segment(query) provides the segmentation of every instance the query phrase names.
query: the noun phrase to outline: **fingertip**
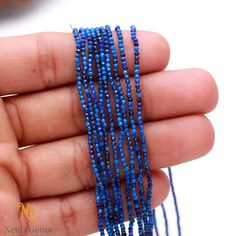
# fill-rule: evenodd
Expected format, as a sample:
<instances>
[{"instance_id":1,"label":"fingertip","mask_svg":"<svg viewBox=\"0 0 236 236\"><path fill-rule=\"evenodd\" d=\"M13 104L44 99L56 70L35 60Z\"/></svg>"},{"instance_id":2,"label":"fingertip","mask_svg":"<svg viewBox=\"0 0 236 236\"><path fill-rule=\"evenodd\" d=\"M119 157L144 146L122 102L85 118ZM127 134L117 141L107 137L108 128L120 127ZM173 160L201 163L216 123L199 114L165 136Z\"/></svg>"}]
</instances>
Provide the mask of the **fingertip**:
<instances>
[{"instance_id":1,"label":"fingertip","mask_svg":"<svg viewBox=\"0 0 236 236\"><path fill-rule=\"evenodd\" d=\"M194 70L199 71L196 73L199 73L199 78L203 78L205 81L206 94L209 94L208 99L206 99L207 106L206 107L206 113L212 111L216 106L218 102L218 98L219 96L218 92L218 88L215 80L212 74L208 71L204 69L199 69L199 68Z\"/></svg>"},{"instance_id":2,"label":"fingertip","mask_svg":"<svg viewBox=\"0 0 236 236\"><path fill-rule=\"evenodd\" d=\"M161 59L162 64L160 68L162 68L163 71L167 66L169 62L170 56L170 47L169 43L165 37L160 34L154 33L152 33L156 35L156 42L159 37L159 48L160 56L162 56L162 61Z\"/></svg>"},{"instance_id":3,"label":"fingertip","mask_svg":"<svg viewBox=\"0 0 236 236\"><path fill-rule=\"evenodd\" d=\"M167 176L164 171L160 170L152 170L153 189L152 202L152 207L154 208L161 204L167 197L169 193L170 186L168 177Z\"/></svg>"},{"instance_id":4,"label":"fingertip","mask_svg":"<svg viewBox=\"0 0 236 236\"><path fill-rule=\"evenodd\" d=\"M192 76L196 78L197 78L198 83L199 84L197 85L202 87L198 90L202 92L199 95L204 98L204 108L203 112L206 113L211 112L216 106L218 102L218 96L219 98L218 90L216 82L214 78L210 72L204 69L198 68L192 68L187 70L194 75Z\"/></svg>"},{"instance_id":5,"label":"fingertip","mask_svg":"<svg viewBox=\"0 0 236 236\"><path fill-rule=\"evenodd\" d=\"M148 73L151 73L164 70L167 66L169 61L170 55L170 47L168 41L161 35L157 33L148 31L139 31L138 33L138 37L141 45L141 49L140 50L142 54L140 55L143 57L143 61L141 57L141 66L144 68L148 68Z\"/></svg>"},{"instance_id":6,"label":"fingertip","mask_svg":"<svg viewBox=\"0 0 236 236\"><path fill-rule=\"evenodd\" d=\"M209 153L212 149L214 145L215 137L215 133L214 128L210 120L204 115L199 115L199 120L200 118L201 125L205 131L201 138L202 138L201 144L202 146L202 153L198 154L201 156L203 156Z\"/></svg>"}]
</instances>

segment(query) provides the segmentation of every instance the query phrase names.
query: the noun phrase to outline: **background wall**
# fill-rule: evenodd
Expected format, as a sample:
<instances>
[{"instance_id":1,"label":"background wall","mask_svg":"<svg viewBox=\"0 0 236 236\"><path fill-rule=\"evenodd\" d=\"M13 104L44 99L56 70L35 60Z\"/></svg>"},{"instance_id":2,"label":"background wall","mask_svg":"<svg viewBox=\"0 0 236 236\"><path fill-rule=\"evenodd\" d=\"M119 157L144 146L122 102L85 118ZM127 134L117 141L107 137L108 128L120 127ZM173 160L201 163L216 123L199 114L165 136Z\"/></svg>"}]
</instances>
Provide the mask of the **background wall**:
<instances>
[{"instance_id":1,"label":"background wall","mask_svg":"<svg viewBox=\"0 0 236 236\"><path fill-rule=\"evenodd\" d=\"M236 69L236 48L235 44L236 40L235 27L236 18L234 1L226 0L195 0L162 0L135 1L131 0L102 0L98 1L86 0L32 0L31 4L23 10L10 9L4 12L0 9L0 36L26 34L41 31L70 31L70 24L77 26L94 26L108 24L114 26L119 23L123 28L127 28L133 23L140 29L155 31L164 35L168 40L172 49L170 63L167 69L177 69L189 67L201 67L211 71L219 86L220 98L218 108L213 113L209 115L216 129L216 142L213 151L204 158L178 166L173 169L181 213L184 236L232 236L236 235L235 221L236 203L235 204L236 194L234 190L236 177L235 164L236 153L235 149L236 117L235 109L236 95L235 89ZM168 209L171 227L171 236L176 236L175 219L172 203L169 198ZM159 210L158 217L162 218Z\"/></svg>"}]
</instances>

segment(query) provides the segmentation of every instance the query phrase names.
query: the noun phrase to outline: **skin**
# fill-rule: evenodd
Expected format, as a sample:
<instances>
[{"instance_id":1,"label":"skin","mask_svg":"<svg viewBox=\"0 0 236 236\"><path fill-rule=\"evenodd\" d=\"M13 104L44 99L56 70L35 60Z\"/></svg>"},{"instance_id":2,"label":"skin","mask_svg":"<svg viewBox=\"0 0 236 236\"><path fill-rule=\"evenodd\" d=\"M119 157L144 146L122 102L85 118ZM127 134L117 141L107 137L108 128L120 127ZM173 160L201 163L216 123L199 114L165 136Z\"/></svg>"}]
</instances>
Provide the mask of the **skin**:
<instances>
[{"instance_id":1,"label":"skin","mask_svg":"<svg viewBox=\"0 0 236 236\"><path fill-rule=\"evenodd\" d=\"M24 5L29 2L27 1L29 0L0 0L0 8L5 6L13 4L14 5Z\"/></svg>"},{"instance_id":2,"label":"skin","mask_svg":"<svg viewBox=\"0 0 236 236\"><path fill-rule=\"evenodd\" d=\"M17 227L23 226L47 227L53 229L53 235L62 236L86 235L97 231L97 220L94 193L95 180L90 166L85 125L82 111L75 84L75 67L74 62L75 48L73 35L64 33L41 33L30 35L0 39L0 95L17 94L17 96L2 97L0 101L0 235L5 235L4 230L6 225ZM158 206L167 196L169 189L169 184L166 175L159 169L193 160L207 154L213 146L214 140L214 131L210 121L203 115L213 110L217 103L218 95L216 85L212 77L207 71L195 68L172 71L163 71L168 63L170 51L167 41L161 36L155 33L147 32L137 32L140 43L141 67L141 86L143 97L143 108L148 150L153 178L153 207ZM37 211L37 222L22 220L16 205L20 202L33 204ZM133 62L133 50L129 32L124 32L126 53L130 69ZM16 233L13 235L34 235ZM26 149L21 147L32 145Z\"/></svg>"}]
</instances>

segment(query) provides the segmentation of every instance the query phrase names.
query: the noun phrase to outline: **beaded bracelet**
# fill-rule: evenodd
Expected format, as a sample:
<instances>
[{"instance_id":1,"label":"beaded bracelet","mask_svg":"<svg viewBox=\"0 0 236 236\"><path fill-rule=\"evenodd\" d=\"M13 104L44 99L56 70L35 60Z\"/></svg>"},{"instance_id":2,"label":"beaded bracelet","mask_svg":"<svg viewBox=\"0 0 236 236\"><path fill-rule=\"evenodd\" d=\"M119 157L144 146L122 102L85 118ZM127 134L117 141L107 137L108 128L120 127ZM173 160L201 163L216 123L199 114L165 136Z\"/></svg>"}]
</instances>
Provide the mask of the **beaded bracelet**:
<instances>
[{"instance_id":1,"label":"beaded bracelet","mask_svg":"<svg viewBox=\"0 0 236 236\"><path fill-rule=\"evenodd\" d=\"M75 58L76 68L77 87L84 115L88 137L88 145L92 167L96 181L96 185L95 189L99 231L102 236L107 232L108 236L117 235L134 235L134 223L137 222L139 235L148 236L153 234L153 230L155 225L156 234L159 235L155 218L155 212L151 209L152 187L152 181L143 122L142 115L142 97L140 83L139 48L139 43L136 34L136 30L135 26L131 26L131 37L134 47L133 51L134 57L134 79L131 81L125 53L125 49L122 32L118 25L115 30L118 41L118 47L115 46L114 38L110 27L107 25L103 27L80 29L73 28L73 32L76 44L76 54ZM129 223L128 230L125 226L125 211L127 212ZM121 180L123 177L124 188L122 188ZM124 83L121 82L121 77L124 77ZM145 177L147 183L145 188L144 181ZM166 230L168 234L168 226ZM165 214L164 205L163 210Z\"/></svg>"}]
</instances>

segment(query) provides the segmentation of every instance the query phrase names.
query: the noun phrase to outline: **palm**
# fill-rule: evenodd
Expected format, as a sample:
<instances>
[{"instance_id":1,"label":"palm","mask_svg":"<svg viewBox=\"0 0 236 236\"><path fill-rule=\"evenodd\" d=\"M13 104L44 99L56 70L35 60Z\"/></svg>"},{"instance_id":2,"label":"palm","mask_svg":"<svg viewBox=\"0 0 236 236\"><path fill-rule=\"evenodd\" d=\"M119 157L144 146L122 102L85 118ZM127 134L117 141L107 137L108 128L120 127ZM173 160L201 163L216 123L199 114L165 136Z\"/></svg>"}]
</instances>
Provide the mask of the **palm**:
<instances>
[{"instance_id":1,"label":"palm","mask_svg":"<svg viewBox=\"0 0 236 236\"><path fill-rule=\"evenodd\" d=\"M12 94L19 94L15 96L2 98L0 105L0 164L1 168L0 201L0 226L1 236L7 230L5 226L16 227L25 226L44 227L52 230L54 235L86 235L97 230L96 206L94 200L94 191L95 181L91 170L86 141L86 132L79 100L75 84L74 69L74 44L72 35L68 34L49 33L13 38L6 38L0 39L0 91L1 95ZM217 90L214 82L207 72L197 69L192 69L168 72L162 71L168 63L169 51L166 41L160 36L154 33L140 32L141 56L142 89L143 95L145 127L149 152L154 185L153 198L153 206L160 204L165 198L168 192L168 182L166 176L158 169L194 159L207 153L212 146L214 139L214 132L210 123L203 114L213 109L217 100ZM21 219L17 206L20 202L33 204L37 211L37 218L35 222L30 218L27 223L26 218ZM132 55L131 44L126 33L126 44L128 60L132 63ZM24 145L30 147L22 149Z\"/></svg>"}]
</instances>

